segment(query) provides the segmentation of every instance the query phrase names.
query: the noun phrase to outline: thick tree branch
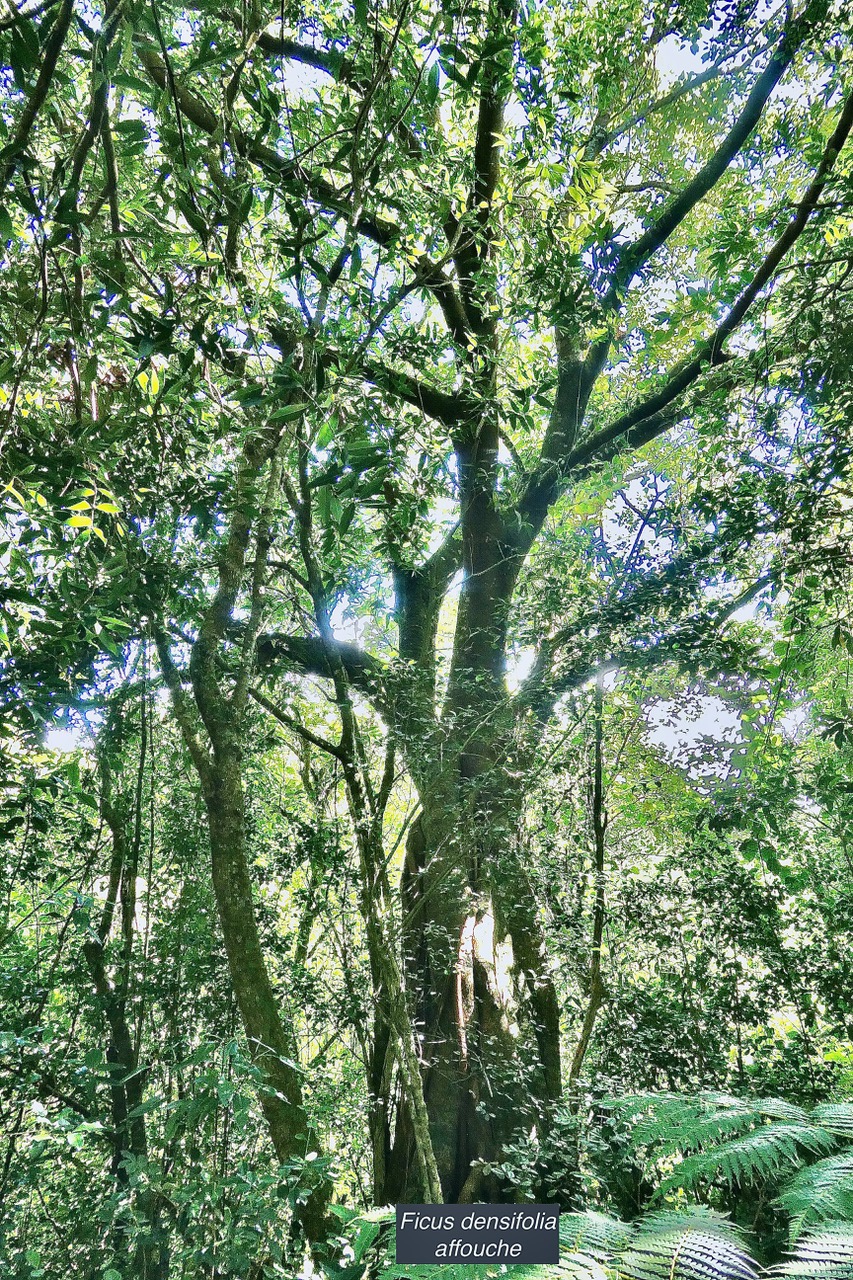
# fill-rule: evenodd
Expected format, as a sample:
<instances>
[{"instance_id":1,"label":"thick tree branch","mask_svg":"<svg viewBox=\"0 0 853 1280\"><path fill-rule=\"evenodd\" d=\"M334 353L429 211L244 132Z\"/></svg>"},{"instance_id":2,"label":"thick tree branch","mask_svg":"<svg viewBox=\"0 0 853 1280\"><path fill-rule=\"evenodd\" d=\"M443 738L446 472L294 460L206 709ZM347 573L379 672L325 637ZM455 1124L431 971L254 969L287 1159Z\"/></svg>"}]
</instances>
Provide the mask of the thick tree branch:
<instances>
[{"instance_id":1,"label":"thick tree branch","mask_svg":"<svg viewBox=\"0 0 853 1280\"><path fill-rule=\"evenodd\" d=\"M618 252L601 305L605 315L619 309L624 295L634 277L667 240L693 209L713 188L724 174L757 125L769 98L806 36L826 16L827 0L810 0L802 15L787 27L764 71L759 75L744 106L726 137L705 165L676 197L670 201L638 240L624 247ZM609 333L591 348L584 363L582 388L584 406L594 385L604 368L610 351L611 339Z\"/></svg>"},{"instance_id":2,"label":"thick tree branch","mask_svg":"<svg viewBox=\"0 0 853 1280\"><path fill-rule=\"evenodd\" d=\"M450 428L456 427L473 410L462 393L450 393L430 386L411 374L392 367L374 358L368 356L358 361L352 373L380 389L420 409L423 413ZM342 368L346 373L348 362L343 353L327 348L323 353L322 359L324 366Z\"/></svg>"},{"instance_id":3,"label":"thick tree branch","mask_svg":"<svg viewBox=\"0 0 853 1280\"><path fill-rule=\"evenodd\" d=\"M681 660L693 664L698 657L713 658L728 665L732 656L719 631L738 610L773 584L774 574L768 571L731 599L674 623L670 629L655 627L657 635L651 634L648 625L644 634L615 648L608 643L619 622L627 626L637 618L639 600L615 601L611 607L612 627L605 608L596 619L596 635L582 638L574 626L543 646L533 672L515 698L515 709L520 714L532 712L540 724L547 722L559 698L581 687L597 675L622 670L639 670L667 660ZM683 558L679 558L641 586L642 604L648 608L652 603L656 579L665 595L674 591L683 597L694 593L678 591L678 580ZM575 641L575 653L568 658L560 646ZM683 598L679 603L686 608L690 601ZM602 653L602 640L609 651ZM740 671L741 661L733 663Z\"/></svg>"},{"instance_id":4,"label":"thick tree branch","mask_svg":"<svg viewBox=\"0 0 853 1280\"><path fill-rule=\"evenodd\" d=\"M777 240L746 288L710 337L701 344L696 355L667 380L661 390L586 441L566 461L566 473L573 474L593 460L603 461L619 448L631 442L636 447L648 442L667 429L673 420L672 415L665 412L690 386L707 367L725 362L724 343L740 325L760 293L772 279L783 259L803 232L853 126L853 93L844 105L837 125L825 149L815 177L798 205L794 216Z\"/></svg>"},{"instance_id":5,"label":"thick tree branch","mask_svg":"<svg viewBox=\"0 0 853 1280\"><path fill-rule=\"evenodd\" d=\"M711 335L697 344L696 354L668 377L661 389L571 450L561 462L548 456L540 464L530 481L520 505L523 520L534 528L539 528L549 506L559 491L560 484L566 477L581 478L591 466L598 466L625 448L640 448L668 430L682 416L672 407L708 368L725 363L730 357L722 350L728 338L738 329L761 292L771 281L785 256L801 236L827 184L839 155L853 128L853 97L852 93L845 102L836 127L826 146L814 178L799 203L794 216L772 247L750 282Z\"/></svg>"},{"instance_id":6,"label":"thick tree branch","mask_svg":"<svg viewBox=\"0 0 853 1280\"><path fill-rule=\"evenodd\" d=\"M330 642L320 637L289 636L280 634L264 634L259 637L257 644L258 667L262 669L277 665L294 672L331 678L334 672L326 649ZM332 642L335 653L353 686L370 698L377 700L382 699L387 671L383 663L355 645L337 640Z\"/></svg>"},{"instance_id":7,"label":"thick tree branch","mask_svg":"<svg viewBox=\"0 0 853 1280\"><path fill-rule=\"evenodd\" d=\"M605 987L602 975L602 959L605 919L605 899L606 835L609 821L605 801L604 776L604 675L599 673L596 680L594 700L594 749L592 791L592 823L594 846L593 887L593 922L586 993L587 1007L570 1068L567 1088L571 1097L577 1084L592 1037L599 1008L605 997Z\"/></svg>"},{"instance_id":8,"label":"thick tree branch","mask_svg":"<svg viewBox=\"0 0 853 1280\"><path fill-rule=\"evenodd\" d=\"M494 0L489 17L487 42L494 46L490 57L484 59L473 157L474 175L467 206L477 228L476 237L464 229L454 254L465 309L475 332L493 334L496 323L496 314L489 314L476 294L476 277L479 266L489 258L494 236L492 222L494 198L499 179L505 107L509 84L505 53L512 50L512 34L518 17L514 0Z\"/></svg>"},{"instance_id":9,"label":"thick tree branch","mask_svg":"<svg viewBox=\"0 0 853 1280\"><path fill-rule=\"evenodd\" d=\"M679 194L669 203L638 240L623 249L619 254L610 286L603 301L605 312L613 309L635 275L655 252L662 246L691 211L715 186L742 148L757 125L769 98L809 31L825 14L827 7L826 0L811 0L803 14L786 30L765 69L758 77L743 108L723 141L703 167Z\"/></svg>"},{"instance_id":10,"label":"thick tree branch","mask_svg":"<svg viewBox=\"0 0 853 1280\"><path fill-rule=\"evenodd\" d=\"M3 150L0 171L0 195L4 190L14 171L21 153L26 146L37 116L47 97L68 32L73 12L73 0L64 0L57 15L46 44L38 77L32 92L27 100L12 138Z\"/></svg>"},{"instance_id":11,"label":"thick tree branch","mask_svg":"<svg viewBox=\"0 0 853 1280\"><path fill-rule=\"evenodd\" d=\"M647 120L649 116L672 106L677 102L724 74L731 74L736 70L744 70L743 66L731 69L725 65L742 50L727 50L724 56L704 70L677 83L667 92L610 129L606 127L593 130L585 151L585 158L593 159L635 126ZM758 50L748 58L750 63L760 56L763 50Z\"/></svg>"},{"instance_id":12,"label":"thick tree branch","mask_svg":"<svg viewBox=\"0 0 853 1280\"><path fill-rule=\"evenodd\" d=\"M257 165L283 185L294 185L318 205L344 216L353 216L351 201L331 183L318 175L309 173L297 160L290 160L236 128L232 135L239 153ZM160 51L146 45L139 48L139 56L144 69L152 81L161 89L169 87L174 92L176 107L189 121L208 134L215 135L220 125L218 117L206 103L177 79L170 83L168 69ZM423 286L431 292L440 306L451 336L463 349L468 343L469 325L460 296L453 283L440 266L421 255L418 261L418 275ZM396 224L379 216L361 213L354 218L353 230L384 248L399 240L402 234Z\"/></svg>"},{"instance_id":13,"label":"thick tree branch","mask_svg":"<svg viewBox=\"0 0 853 1280\"><path fill-rule=\"evenodd\" d=\"M203 787L207 788L210 784L212 763L208 750L201 742L183 686L181 675L171 655L168 639L164 631L157 629L154 636L163 678L169 692L174 713L183 739L199 775Z\"/></svg>"},{"instance_id":14,"label":"thick tree branch","mask_svg":"<svg viewBox=\"0 0 853 1280\"><path fill-rule=\"evenodd\" d=\"M24 4L16 8L10 1L6 0L5 7L11 16L0 20L0 31L8 30L24 22L35 19L40 14L52 8L57 4L59 0L39 0L35 3L30 5Z\"/></svg>"},{"instance_id":15,"label":"thick tree branch","mask_svg":"<svg viewBox=\"0 0 853 1280\"><path fill-rule=\"evenodd\" d=\"M345 215L352 212L349 200L330 183L317 175L310 174L295 160L288 160L273 149L251 138L240 130L234 130L233 138L240 153L257 164L283 184L294 183L319 205ZM150 46L140 46L139 53L141 63L152 81L162 89L173 89L176 105L184 117L208 134L215 134L220 124L219 118L206 103L176 78L171 85L168 69L161 53ZM399 232L395 224L383 219L364 215L355 222L356 230L379 245L387 245L398 237Z\"/></svg>"},{"instance_id":16,"label":"thick tree branch","mask_svg":"<svg viewBox=\"0 0 853 1280\"><path fill-rule=\"evenodd\" d=\"M414 664L421 677L428 680L430 694L434 693L435 681L435 642L440 608L451 580L462 565L462 539L458 526L429 559L421 566L410 568L397 564L392 568L395 593L395 610L399 636L399 652L401 660Z\"/></svg>"},{"instance_id":17,"label":"thick tree branch","mask_svg":"<svg viewBox=\"0 0 853 1280\"><path fill-rule=\"evenodd\" d=\"M352 65L338 49L323 50L280 35L268 29L258 35L257 46L269 55L301 63L322 71L341 83L347 83L350 79L350 69ZM231 15L236 25L241 26L237 15Z\"/></svg>"},{"instance_id":18,"label":"thick tree branch","mask_svg":"<svg viewBox=\"0 0 853 1280\"><path fill-rule=\"evenodd\" d=\"M283 725L295 732L306 741L341 761L346 757L339 746L315 734L295 718L290 716L264 695L261 691L254 687L250 687L248 692L251 697L270 714Z\"/></svg>"}]
</instances>

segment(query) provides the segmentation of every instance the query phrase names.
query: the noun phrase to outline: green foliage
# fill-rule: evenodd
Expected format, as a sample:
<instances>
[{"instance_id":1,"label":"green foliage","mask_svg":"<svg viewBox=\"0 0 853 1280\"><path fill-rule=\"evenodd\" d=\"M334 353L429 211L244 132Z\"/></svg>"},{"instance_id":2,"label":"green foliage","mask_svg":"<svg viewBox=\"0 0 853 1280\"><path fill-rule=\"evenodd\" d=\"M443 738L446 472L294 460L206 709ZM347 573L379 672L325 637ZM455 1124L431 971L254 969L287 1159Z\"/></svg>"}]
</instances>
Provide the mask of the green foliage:
<instances>
[{"instance_id":1,"label":"green foliage","mask_svg":"<svg viewBox=\"0 0 853 1280\"><path fill-rule=\"evenodd\" d=\"M853 1153L847 1151L801 1169L779 1194L779 1202L791 1217L791 1233L794 1240L805 1230L814 1229L814 1224L821 1224L835 1220L853 1221Z\"/></svg>"},{"instance_id":2,"label":"green foliage","mask_svg":"<svg viewBox=\"0 0 853 1280\"><path fill-rule=\"evenodd\" d=\"M348 1210L353 1237L328 1274L351 1280L384 1259L387 1221L364 1207L420 1191L412 1122L420 1083L446 1186L511 1200L551 1194L572 1210L560 1274L582 1280L743 1280L754 1273L734 1230L714 1215L642 1216L651 1198L704 1194L754 1231L759 1254L772 1256L788 1213L804 1250L816 1224L850 1219L853 1063L849 994L853 980L853 758L850 475L853 468L850 142L827 148L849 92L853 45L844 4L689 0L368 0L239 5L46 2L7 5L0 16L0 574L0 1271L14 1280L78 1275L93 1280L288 1280L307 1267L299 1216L318 1183ZM622 1109L603 1111L599 1098L638 1091Z\"/></svg>"},{"instance_id":3,"label":"green foliage","mask_svg":"<svg viewBox=\"0 0 853 1280\"><path fill-rule=\"evenodd\" d=\"M809 1113L778 1099L745 1100L707 1091L695 1097L647 1094L613 1100L608 1105L630 1125L631 1141L639 1159L663 1172L655 1194L666 1198L677 1190L707 1192L715 1184L739 1185L758 1184L778 1189L778 1203L790 1214L792 1240L821 1223L853 1217L853 1155L848 1151L826 1157L826 1153L853 1136L853 1104L820 1104Z\"/></svg>"}]
</instances>

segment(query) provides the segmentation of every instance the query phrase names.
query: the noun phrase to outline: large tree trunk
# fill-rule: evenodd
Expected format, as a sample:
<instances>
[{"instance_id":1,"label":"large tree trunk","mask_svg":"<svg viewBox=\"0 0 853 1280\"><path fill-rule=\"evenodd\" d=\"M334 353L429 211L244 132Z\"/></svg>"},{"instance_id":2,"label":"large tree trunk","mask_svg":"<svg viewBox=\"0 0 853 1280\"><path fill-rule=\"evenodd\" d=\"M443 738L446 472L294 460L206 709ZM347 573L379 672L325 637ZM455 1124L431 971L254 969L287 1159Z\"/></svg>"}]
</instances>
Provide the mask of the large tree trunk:
<instances>
[{"instance_id":1,"label":"large tree trunk","mask_svg":"<svg viewBox=\"0 0 853 1280\"><path fill-rule=\"evenodd\" d=\"M437 612L446 567L441 552L420 571L396 574L401 653L410 664L410 677L394 708L395 723L421 803L421 814L410 830L401 887L404 967L411 1014L420 1037L425 1099L445 1201L512 1198L512 1189L484 1166L500 1161L507 1144L534 1129L541 1135L561 1090L559 1008L541 931L540 915L523 863L520 841L525 765L531 754L508 707L504 676L508 603L519 560L502 543L497 517L483 484L498 452L496 436L484 428L474 456L462 468L466 496L462 535L465 577L460 598L448 688L438 715L433 670ZM410 1194L410 1138L404 1098L388 1167L387 1200Z\"/></svg>"},{"instance_id":2,"label":"large tree trunk","mask_svg":"<svg viewBox=\"0 0 853 1280\"><path fill-rule=\"evenodd\" d=\"M446 1202L512 1198L512 1189L483 1166L501 1160L505 1145L534 1128L542 1134L560 1090L559 1010L540 932L536 905L517 852L518 801L503 770L490 770L489 795L474 791L465 807L451 804L447 786L423 795L423 811L409 834L401 888L404 925L404 960L412 1015L421 1039L425 1097L444 1198ZM402 1106L388 1172L387 1197L401 1198L410 1192L409 1122Z\"/></svg>"}]
</instances>

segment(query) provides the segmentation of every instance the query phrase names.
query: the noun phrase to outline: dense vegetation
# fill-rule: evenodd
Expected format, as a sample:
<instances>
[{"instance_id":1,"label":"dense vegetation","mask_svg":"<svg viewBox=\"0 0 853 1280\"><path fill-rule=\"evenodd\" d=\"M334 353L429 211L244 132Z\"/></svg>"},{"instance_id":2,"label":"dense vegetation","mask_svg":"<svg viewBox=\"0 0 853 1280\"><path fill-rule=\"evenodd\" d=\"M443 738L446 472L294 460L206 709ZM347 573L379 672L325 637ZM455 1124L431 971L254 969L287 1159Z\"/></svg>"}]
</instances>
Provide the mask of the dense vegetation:
<instances>
[{"instance_id":1,"label":"dense vegetation","mask_svg":"<svg viewBox=\"0 0 853 1280\"><path fill-rule=\"evenodd\" d=\"M853 31L844 0L323 0L181 5L165 0L9 0L1 14L0 592L0 1274L11 1279L152 1280L413 1274L393 1267L388 1205L403 1201L560 1201L565 1260L522 1274L591 1280L750 1280L763 1266L808 1280L853 1277L853 721L851 706Z\"/></svg>"}]
</instances>

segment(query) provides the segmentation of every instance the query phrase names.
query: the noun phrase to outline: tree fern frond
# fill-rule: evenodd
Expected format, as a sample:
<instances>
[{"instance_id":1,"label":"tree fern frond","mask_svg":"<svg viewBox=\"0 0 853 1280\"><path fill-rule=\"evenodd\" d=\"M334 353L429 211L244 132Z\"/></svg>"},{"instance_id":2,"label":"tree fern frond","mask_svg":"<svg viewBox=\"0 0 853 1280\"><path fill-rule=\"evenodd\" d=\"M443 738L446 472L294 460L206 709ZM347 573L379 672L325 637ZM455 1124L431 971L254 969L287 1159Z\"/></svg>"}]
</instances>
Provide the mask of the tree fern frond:
<instances>
[{"instance_id":1,"label":"tree fern frond","mask_svg":"<svg viewBox=\"0 0 853 1280\"><path fill-rule=\"evenodd\" d=\"M764 1124L768 1120L814 1128L808 1114L803 1109L778 1098L745 1100L717 1091L704 1091L698 1095L685 1097L674 1094L637 1094L622 1100L610 1100L608 1104L615 1113L632 1125L632 1144L636 1147L652 1147L658 1155L696 1151L730 1139Z\"/></svg>"},{"instance_id":2,"label":"tree fern frond","mask_svg":"<svg viewBox=\"0 0 853 1280\"><path fill-rule=\"evenodd\" d=\"M792 1217L791 1238L796 1239L811 1224L836 1220L853 1221L853 1153L849 1150L801 1169L779 1195L778 1202Z\"/></svg>"},{"instance_id":3,"label":"tree fern frond","mask_svg":"<svg viewBox=\"0 0 853 1280\"><path fill-rule=\"evenodd\" d=\"M632 1141L635 1146L651 1147L692 1132L701 1124L708 1114L708 1105L702 1098L682 1098L667 1096L657 1099L651 1094L646 1100L643 1110L632 1114L622 1112L622 1118L632 1123Z\"/></svg>"},{"instance_id":4,"label":"tree fern frond","mask_svg":"<svg viewBox=\"0 0 853 1280\"><path fill-rule=\"evenodd\" d=\"M641 1111L651 1106L665 1105L671 1103L682 1104L687 1100L684 1095L672 1092L660 1091L642 1091L632 1094L616 1095L604 1097L601 1101L601 1105L619 1114L634 1111Z\"/></svg>"},{"instance_id":5,"label":"tree fern frond","mask_svg":"<svg viewBox=\"0 0 853 1280\"><path fill-rule=\"evenodd\" d=\"M671 1229L652 1234L644 1232L638 1235L631 1248L621 1255L617 1261L617 1274L625 1280L757 1280L756 1266L745 1250L739 1243L716 1232L689 1229L685 1230Z\"/></svg>"},{"instance_id":6,"label":"tree fern frond","mask_svg":"<svg viewBox=\"0 0 853 1280\"><path fill-rule=\"evenodd\" d=\"M824 1153L834 1146L834 1137L820 1126L781 1124L766 1124L726 1143L686 1157L662 1183L659 1194L677 1187L691 1188L715 1178L721 1178L730 1185L748 1183L775 1175L785 1166L799 1166L803 1159L802 1152Z\"/></svg>"},{"instance_id":7,"label":"tree fern frond","mask_svg":"<svg viewBox=\"0 0 853 1280\"><path fill-rule=\"evenodd\" d=\"M702 1090L696 1096L705 1106L732 1110L746 1114L754 1112L759 1104L751 1100L717 1090Z\"/></svg>"},{"instance_id":8,"label":"tree fern frond","mask_svg":"<svg viewBox=\"0 0 853 1280\"><path fill-rule=\"evenodd\" d=\"M582 1252L604 1262L617 1251L625 1247L633 1234L631 1225L601 1213L588 1211L560 1214L560 1245L571 1252Z\"/></svg>"},{"instance_id":9,"label":"tree fern frond","mask_svg":"<svg viewBox=\"0 0 853 1280\"><path fill-rule=\"evenodd\" d=\"M853 1104L840 1103L827 1103L815 1107L811 1114L811 1120L818 1123L832 1133L845 1138L853 1139Z\"/></svg>"},{"instance_id":10,"label":"tree fern frond","mask_svg":"<svg viewBox=\"0 0 853 1280\"><path fill-rule=\"evenodd\" d=\"M646 1119L666 1118L670 1117L674 1119L683 1115L699 1114L703 1109L703 1104L700 1098L672 1093L643 1092L621 1097L612 1097L603 1100L603 1105L613 1112L617 1117L630 1123L641 1123Z\"/></svg>"},{"instance_id":11,"label":"tree fern frond","mask_svg":"<svg viewBox=\"0 0 853 1280\"><path fill-rule=\"evenodd\" d=\"M653 1144L648 1142L636 1145L654 1146L656 1157L699 1150L736 1137L750 1129L760 1117L753 1113L739 1113L732 1111L714 1111L697 1117L688 1125L678 1126L673 1133L662 1133Z\"/></svg>"},{"instance_id":12,"label":"tree fern frond","mask_svg":"<svg viewBox=\"0 0 853 1280\"><path fill-rule=\"evenodd\" d=\"M799 1280L853 1280L853 1226L848 1222L827 1223L820 1231L806 1237L799 1241L791 1257L771 1270L770 1276L795 1277Z\"/></svg>"},{"instance_id":13,"label":"tree fern frond","mask_svg":"<svg viewBox=\"0 0 853 1280\"><path fill-rule=\"evenodd\" d=\"M512 1280L758 1280L757 1269L740 1241L738 1228L724 1216L704 1207L659 1211L632 1225L590 1210L560 1215L561 1256L558 1264L546 1266L511 1264ZM393 1243L382 1276L387 1280L488 1280L509 1274L510 1269L497 1263L481 1264L454 1263L423 1266L400 1265L393 1262Z\"/></svg>"},{"instance_id":14,"label":"tree fern frond","mask_svg":"<svg viewBox=\"0 0 853 1280\"><path fill-rule=\"evenodd\" d=\"M640 1237L647 1234L658 1234L675 1230L685 1231L690 1230L716 1235L740 1242L742 1235L742 1229L726 1215L706 1206L696 1205L678 1209L657 1210L647 1213L633 1224L636 1232Z\"/></svg>"},{"instance_id":15,"label":"tree fern frond","mask_svg":"<svg viewBox=\"0 0 853 1280\"><path fill-rule=\"evenodd\" d=\"M814 1122L815 1117L814 1112L808 1113L802 1108L779 1098L772 1097L760 1099L751 1104L754 1110L763 1117L790 1123L807 1125Z\"/></svg>"}]
</instances>

